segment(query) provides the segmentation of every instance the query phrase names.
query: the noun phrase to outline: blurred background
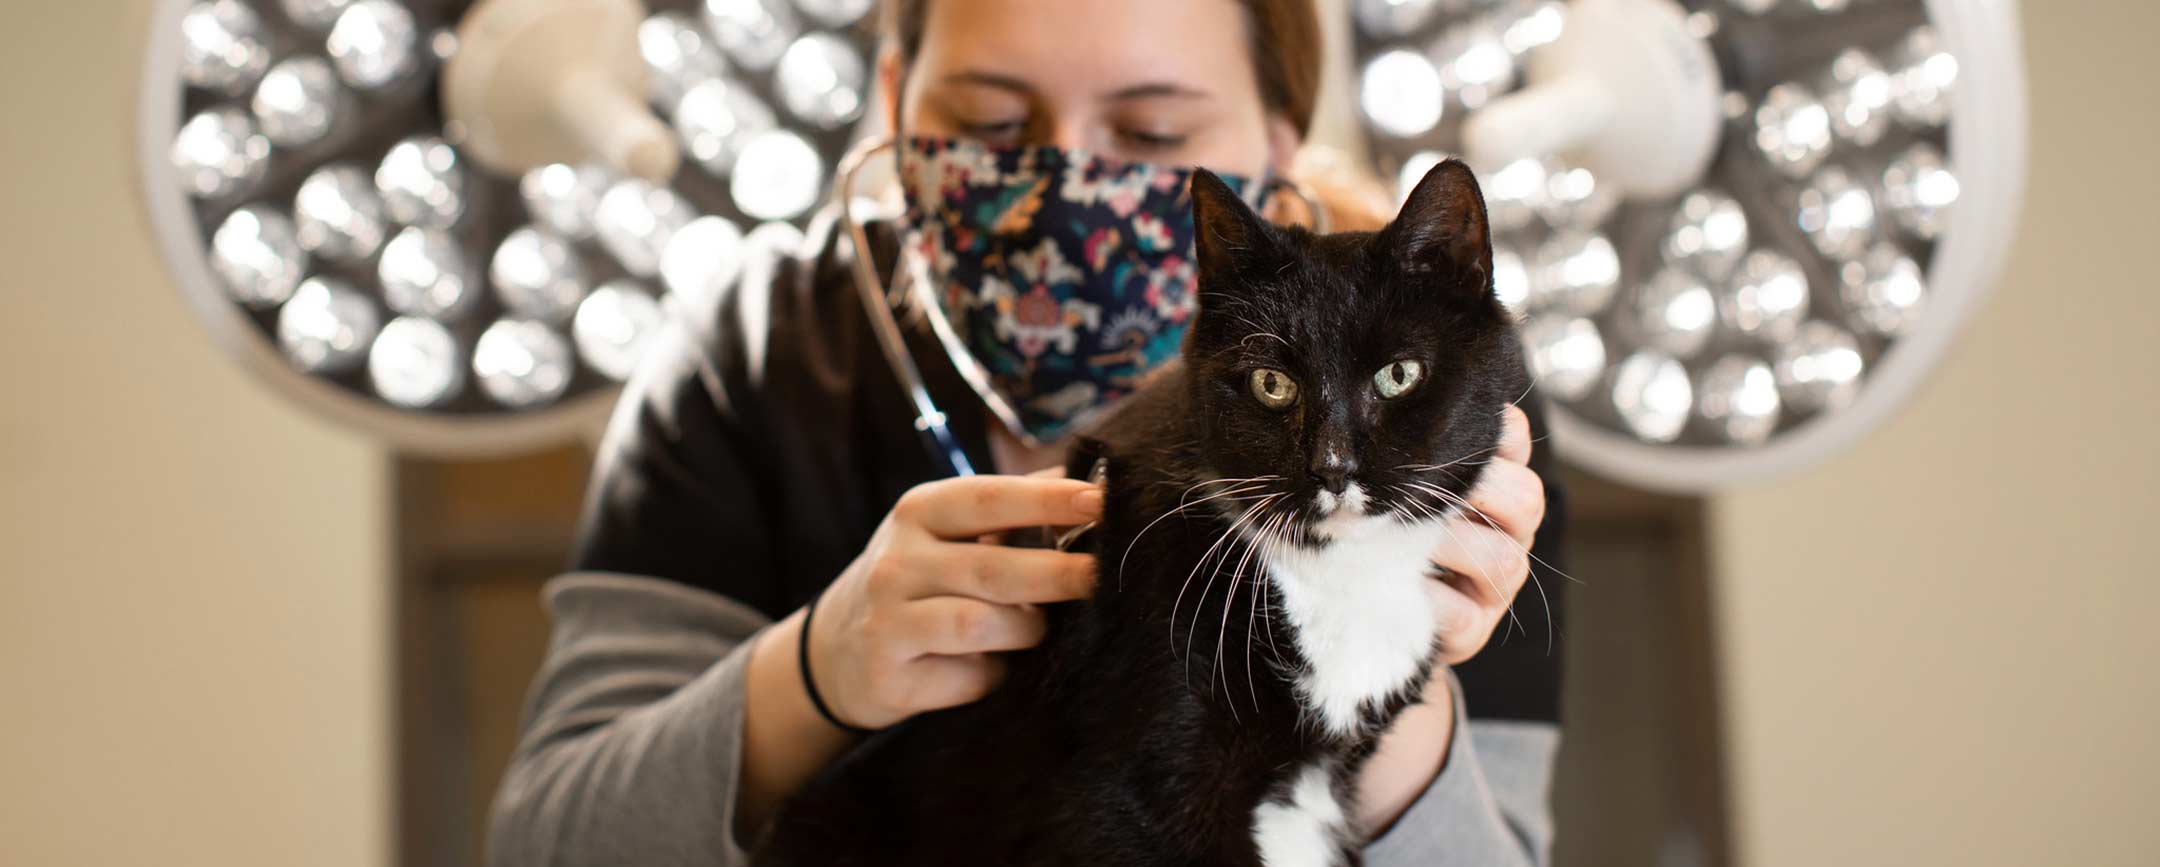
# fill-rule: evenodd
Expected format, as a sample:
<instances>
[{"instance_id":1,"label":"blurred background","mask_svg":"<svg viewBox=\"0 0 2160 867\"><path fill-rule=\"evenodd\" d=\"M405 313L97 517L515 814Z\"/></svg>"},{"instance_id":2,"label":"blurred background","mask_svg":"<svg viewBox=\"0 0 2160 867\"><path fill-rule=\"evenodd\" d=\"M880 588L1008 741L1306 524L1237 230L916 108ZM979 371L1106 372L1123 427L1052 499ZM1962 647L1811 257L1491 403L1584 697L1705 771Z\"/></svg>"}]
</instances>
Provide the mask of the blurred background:
<instances>
[{"instance_id":1,"label":"blurred background","mask_svg":"<svg viewBox=\"0 0 2160 867\"><path fill-rule=\"evenodd\" d=\"M2160 108L2145 93L2160 74L2146 35L2160 30L2160 6L2138 0L2080 0L2021 5L2029 148L2023 206L2002 274L1927 379L1856 444L1808 467L1699 496L1664 494L1577 470L1577 576L1566 637L1571 713L1558 791L1564 864L2153 864L2160 833L2148 817L2160 797L2160 632L2143 621L2160 606L2143 531L2160 512L2158 297L2150 274ZM233 362L177 292L146 215L137 138L153 2L15 4L5 36L4 224L0 233L0 637L0 863L28 865L474 864L480 824L547 630L535 594L565 555L590 454L573 440L512 457L425 458L301 408ZM1338 62L1320 139L1360 142L1350 61ZM1343 3L1328 3L1338 51L1354 45Z\"/></svg>"}]
</instances>

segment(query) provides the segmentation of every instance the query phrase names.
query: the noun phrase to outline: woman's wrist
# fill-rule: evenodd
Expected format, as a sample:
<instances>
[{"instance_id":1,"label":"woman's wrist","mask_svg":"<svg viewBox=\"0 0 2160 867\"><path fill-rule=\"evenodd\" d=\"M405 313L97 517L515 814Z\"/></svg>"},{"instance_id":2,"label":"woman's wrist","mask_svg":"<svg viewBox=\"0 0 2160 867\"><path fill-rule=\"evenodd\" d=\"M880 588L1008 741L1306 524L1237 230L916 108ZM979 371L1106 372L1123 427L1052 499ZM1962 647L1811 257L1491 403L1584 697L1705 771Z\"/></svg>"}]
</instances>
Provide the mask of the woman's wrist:
<instances>
[{"instance_id":1,"label":"woman's wrist","mask_svg":"<svg viewBox=\"0 0 2160 867\"><path fill-rule=\"evenodd\" d=\"M827 723L810 701L797 659L805 618L800 610L758 634L752 649L747 672L747 692L741 762L742 776L737 805L737 834L746 839L763 826L782 801L798 789L850 744L851 736Z\"/></svg>"},{"instance_id":2,"label":"woman's wrist","mask_svg":"<svg viewBox=\"0 0 2160 867\"><path fill-rule=\"evenodd\" d=\"M1428 790L1447 764L1455 731L1454 697L1450 679L1444 670L1436 672L1426 689L1423 701L1404 710L1393 723L1359 774L1359 822L1367 840L1381 836Z\"/></svg>"}]
</instances>

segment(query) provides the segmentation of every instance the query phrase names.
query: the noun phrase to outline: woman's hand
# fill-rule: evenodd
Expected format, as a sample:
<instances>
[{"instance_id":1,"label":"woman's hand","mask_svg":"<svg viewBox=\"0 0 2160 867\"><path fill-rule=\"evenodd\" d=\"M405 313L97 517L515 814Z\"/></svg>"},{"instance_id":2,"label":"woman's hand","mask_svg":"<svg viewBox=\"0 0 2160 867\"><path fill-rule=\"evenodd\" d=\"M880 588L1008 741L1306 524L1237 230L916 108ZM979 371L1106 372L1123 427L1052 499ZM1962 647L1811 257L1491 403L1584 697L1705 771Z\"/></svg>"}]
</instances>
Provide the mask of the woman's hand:
<instances>
[{"instance_id":1,"label":"woman's hand","mask_svg":"<svg viewBox=\"0 0 2160 867\"><path fill-rule=\"evenodd\" d=\"M972 702L987 694L1003 676L997 652L1033 646L1044 637L1045 623L1038 604L1091 596L1095 581L1092 555L1009 548L982 541L1004 531L1031 527L1076 525L1100 518L1103 493L1088 482L1049 477L979 476L933 481L912 489L900 499L853 563L822 593L811 625L810 658L820 695L840 720L865 729L887 726L921 712ZM739 839L749 839L778 805L847 746L848 736L818 716L806 693L797 653L804 617L800 610L761 633L749 660L737 821Z\"/></svg>"},{"instance_id":2,"label":"woman's hand","mask_svg":"<svg viewBox=\"0 0 2160 867\"><path fill-rule=\"evenodd\" d=\"M1506 407L1503 434L1496 453L1465 501L1448 520L1448 539L1431 559L1444 572L1427 586L1437 613L1442 666L1436 666L1421 703L1400 715L1360 774L1361 820L1369 834L1377 834L1391 825L1428 786L1446 761L1453 733L1453 700L1445 667L1460 664L1478 654L1504 619L1530 575L1529 549L1546 510L1541 478L1526 465L1532 452L1527 417L1518 407Z\"/></svg>"},{"instance_id":3,"label":"woman's hand","mask_svg":"<svg viewBox=\"0 0 2160 867\"><path fill-rule=\"evenodd\" d=\"M823 592L810 628L812 674L823 698L841 721L862 728L883 728L922 712L973 702L987 694L1002 679L1003 662L995 653L1032 647L1043 639L1046 626L1039 605L1087 597L1095 585L1095 561L1092 555L984 544L977 540L1013 529L1081 524L1101 517L1103 494L1095 485L1079 480L1010 476L977 476L921 484L901 497L856 560Z\"/></svg>"},{"instance_id":4,"label":"woman's hand","mask_svg":"<svg viewBox=\"0 0 2160 867\"><path fill-rule=\"evenodd\" d=\"M1476 655L1506 618L1530 574L1530 548L1544 516L1546 504L1542 479L1528 467L1531 449L1528 421L1522 410L1510 404L1503 412L1503 432L1494 458L1447 523L1449 539L1431 558L1443 570L1441 579L1428 586L1438 613L1442 660L1449 665L1461 664Z\"/></svg>"}]
</instances>

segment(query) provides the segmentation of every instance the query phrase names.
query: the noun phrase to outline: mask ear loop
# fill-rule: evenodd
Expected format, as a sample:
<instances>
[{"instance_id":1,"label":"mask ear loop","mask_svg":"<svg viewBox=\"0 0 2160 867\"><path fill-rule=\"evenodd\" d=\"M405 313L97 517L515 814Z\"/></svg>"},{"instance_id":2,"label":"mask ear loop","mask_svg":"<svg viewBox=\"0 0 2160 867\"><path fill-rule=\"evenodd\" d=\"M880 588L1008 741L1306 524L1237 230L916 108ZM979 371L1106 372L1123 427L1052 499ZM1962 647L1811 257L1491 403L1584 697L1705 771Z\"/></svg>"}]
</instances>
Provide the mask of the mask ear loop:
<instances>
[{"instance_id":1,"label":"mask ear loop","mask_svg":"<svg viewBox=\"0 0 2160 867\"><path fill-rule=\"evenodd\" d=\"M944 456L956 476L973 476L976 472L947 424L947 416L932 402L920 372L908 350L883 282L876 273L867 233L853 215L851 205L855 177L859 169L874 155L895 148L891 137L880 136L864 140L850 150L841 162L832 194L839 207L838 218L853 245L852 269L857 291L882 352L918 414L914 425L932 453Z\"/></svg>"}]
</instances>

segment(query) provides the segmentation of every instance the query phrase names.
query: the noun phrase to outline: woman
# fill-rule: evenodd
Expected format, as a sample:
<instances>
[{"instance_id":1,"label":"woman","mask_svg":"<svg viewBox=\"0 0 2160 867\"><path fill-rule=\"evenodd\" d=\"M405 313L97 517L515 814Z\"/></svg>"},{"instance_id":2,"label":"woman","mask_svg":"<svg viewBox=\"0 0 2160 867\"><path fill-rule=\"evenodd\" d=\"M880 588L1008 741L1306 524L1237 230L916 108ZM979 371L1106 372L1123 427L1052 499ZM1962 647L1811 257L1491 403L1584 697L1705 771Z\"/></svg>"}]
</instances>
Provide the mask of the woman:
<instances>
[{"instance_id":1,"label":"woman","mask_svg":"<svg viewBox=\"0 0 2160 867\"><path fill-rule=\"evenodd\" d=\"M601 449L573 572L547 588L556 629L491 826L492 857L498 864L735 864L783 799L850 744L855 733L983 697L1000 678L999 653L1035 645L1045 630L1038 606L1092 593L1092 557L982 543L1002 530L1083 523L1100 511L1101 495L1087 483L1028 473L1058 465L1056 444L1025 445L1057 425L1007 427L985 405L1028 395L976 393L920 317L908 317L907 346L971 465L997 474L952 478L955 462L924 448L915 413L878 348L849 273L853 254L827 215L801 255L750 263L739 283L659 347L630 385ZM880 93L899 134L1085 150L1123 160L1199 166L1253 178L1288 175L1313 112L1321 40L1311 0L1093 0L1084 4L995 0L898 0L886 8ZM1463 543L1433 556L1452 576L1440 598L1446 660L1424 705L1402 716L1359 782L1369 864L1545 863L1552 833L1546 796L1555 745L1557 669L1547 647L1549 606L1533 602L1515 613L1530 635L1485 647L1530 574L1526 559L1493 556L1517 543L1552 551L1557 521L1543 521L1549 494L1530 464L1530 421L1512 409L1509 436L1473 498L1490 522L1462 521ZM893 273L897 228L874 225L870 245L876 273ZM815 599L816 618L804 644L804 605Z\"/></svg>"}]
</instances>

